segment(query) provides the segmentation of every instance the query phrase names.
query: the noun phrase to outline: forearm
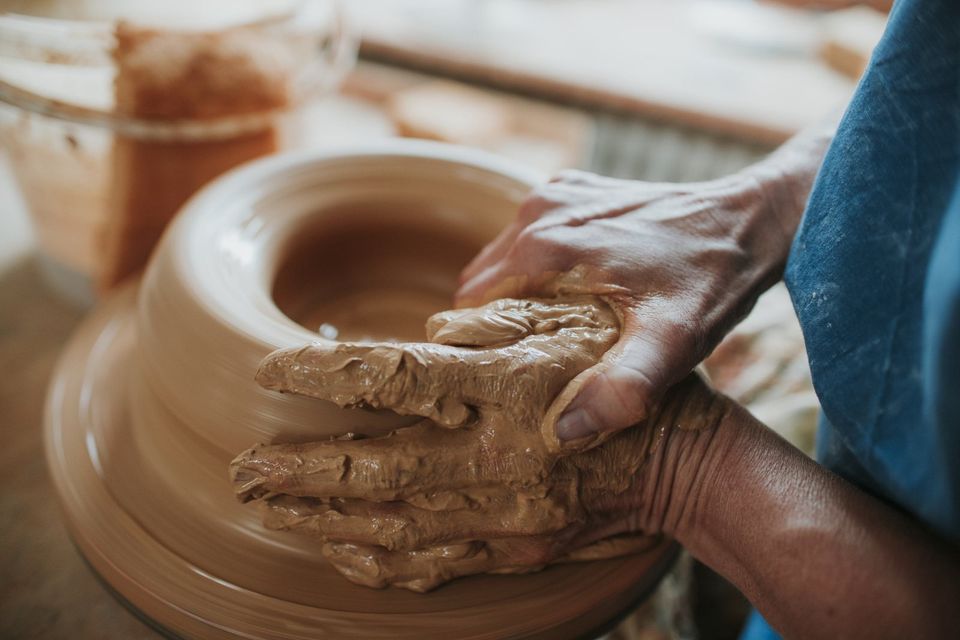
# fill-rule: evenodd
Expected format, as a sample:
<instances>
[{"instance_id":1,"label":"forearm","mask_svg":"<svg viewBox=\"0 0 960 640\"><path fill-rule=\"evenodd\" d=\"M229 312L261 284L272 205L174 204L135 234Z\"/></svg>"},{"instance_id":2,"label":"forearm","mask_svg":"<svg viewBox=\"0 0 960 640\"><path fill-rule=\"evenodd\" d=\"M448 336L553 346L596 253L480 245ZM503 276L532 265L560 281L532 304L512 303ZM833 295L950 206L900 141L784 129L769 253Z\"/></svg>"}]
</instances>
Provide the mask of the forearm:
<instances>
[{"instance_id":1,"label":"forearm","mask_svg":"<svg viewBox=\"0 0 960 640\"><path fill-rule=\"evenodd\" d=\"M789 637L817 638L948 637L960 622L960 561L957 550L925 530L900 513L852 486L812 461L753 419L745 409L735 405L713 434L692 481L670 500L685 503L675 505L663 526L696 557L737 585L777 630ZM707 434L680 434L684 437L706 438ZM680 446L678 437L666 446Z\"/></svg>"}]
</instances>

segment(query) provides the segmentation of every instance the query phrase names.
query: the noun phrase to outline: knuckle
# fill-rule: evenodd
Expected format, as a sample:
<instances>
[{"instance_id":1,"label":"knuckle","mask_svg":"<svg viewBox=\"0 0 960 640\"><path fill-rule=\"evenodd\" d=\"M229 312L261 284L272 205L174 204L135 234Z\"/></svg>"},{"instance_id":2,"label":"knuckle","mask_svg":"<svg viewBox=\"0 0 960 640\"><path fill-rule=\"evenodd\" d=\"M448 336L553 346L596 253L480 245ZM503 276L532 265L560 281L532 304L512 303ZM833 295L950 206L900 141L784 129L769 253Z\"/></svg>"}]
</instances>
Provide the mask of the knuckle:
<instances>
[{"instance_id":1,"label":"knuckle","mask_svg":"<svg viewBox=\"0 0 960 640\"><path fill-rule=\"evenodd\" d=\"M523 229L518 235L516 240L505 257L506 262L514 265L518 265L525 269L533 269L539 273L554 271L558 270L567 252L562 244L556 241L550 229L540 225L532 225Z\"/></svg>"},{"instance_id":2,"label":"knuckle","mask_svg":"<svg viewBox=\"0 0 960 640\"><path fill-rule=\"evenodd\" d=\"M374 535L375 543L383 547L389 551L395 551L407 549L412 549L417 547L417 536L410 528L404 525L399 525L386 528L382 528L376 531Z\"/></svg>"},{"instance_id":3,"label":"knuckle","mask_svg":"<svg viewBox=\"0 0 960 640\"><path fill-rule=\"evenodd\" d=\"M532 248L544 248L559 244L555 237L555 225L547 221L542 220L530 224L523 228L518 234L514 245Z\"/></svg>"},{"instance_id":4,"label":"knuckle","mask_svg":"<svg viewBox=\"0 0 960 640\"><path fill-rule=\"evenodd\" d=\"M391 541L394 550L409 550L421 548L429 541L429 536L425 535L419 527L408 521L406 521L394 531Z\"/></svg>"},{"instance_id":5,"label":"knuckle","mask_svg":"<svg viewBox=\"0 0 960 640\"><path fill-rule=\"evenodd\" d=\"M548 214L555 208L564 204L568 199L569 183L564 181L556 182L552 181L535 186L521 205L520 210L520 220L535 220Z\"/></svg>"},{"instance_id":6,"label":"knuckle","mask_svg":"<svg viewBox=\"0 0 960 640\"><path fill-rule=\"evenodd\" d=\"M542 263L551 253L550 243L541 229L534 227L527 227L518 234L516 241L510 249L507 256L508 260L515 263L519 260L525 260L531 257L535 257L538 263Z\"/></svg>"},{"instance_id":7,"label":"knuckle","mask_svg":"<svg viewBox=\"0 0 960 640\"><path fill-rule=\"evenodd\" d=\"M533 226L527 226L520 231L517 236L514 247L527 247L536 245L542 241L542 234L541 230Z\"/></svg>"},{"instance_id":8,"label":"knuckle","mask_svg":"<svg viewBox=\"0 0 960 640\"><path fill-rule=\"evenodd\" d=\"M698 362L707 349L708 333L703 324L697 317L675 318L670 326L669 335L672 344L679 346L692 356Z\"/></svg>"},{"instance_id":9,"label":"knuckle","mask_svg":"<svg viewBox=\"0 0 960 640\"><path fill-rule=\"evenodd\" d=\"M550 208L555 204L554 199L550 196L552 191L547 184L535 187L521 204L518 210L517 216L520 221L528 223L537 219L549 211Z\"/></svg>"},{"instance_id":10,"label":"knuckle","mask_svg":"<svg viewBox=\"0 0 960 640\"><path fill-rule=\"evenodd\" d=\"M569 168L559 171L550 181L550 183L569 183L578 184L591 181L596 176L592 173L576 169Z\"/></svg>"}]
</instances>

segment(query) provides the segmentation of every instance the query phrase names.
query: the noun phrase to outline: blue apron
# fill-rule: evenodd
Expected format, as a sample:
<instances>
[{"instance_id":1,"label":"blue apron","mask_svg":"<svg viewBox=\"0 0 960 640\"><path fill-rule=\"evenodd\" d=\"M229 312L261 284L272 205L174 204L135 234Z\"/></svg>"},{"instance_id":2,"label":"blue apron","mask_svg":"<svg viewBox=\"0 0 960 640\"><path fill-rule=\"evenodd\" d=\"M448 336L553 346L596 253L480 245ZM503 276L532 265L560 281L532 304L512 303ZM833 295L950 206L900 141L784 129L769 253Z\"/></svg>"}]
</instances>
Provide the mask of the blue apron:
<instances>
[{"instance_id":1,"label":"blue apron","mask_svg":"<svg viewBox=\"0 0 960 640\"><path fill-rule=\"evenodd\" d=\"M877 497L901 509L948 539L960 542L960 0L899 0L820 169L789 258L785 278L804 334L814 385L822 407L816 455L821 464ZM777 638L755 612L741 638Z\"/></svg>"}]
</instances>

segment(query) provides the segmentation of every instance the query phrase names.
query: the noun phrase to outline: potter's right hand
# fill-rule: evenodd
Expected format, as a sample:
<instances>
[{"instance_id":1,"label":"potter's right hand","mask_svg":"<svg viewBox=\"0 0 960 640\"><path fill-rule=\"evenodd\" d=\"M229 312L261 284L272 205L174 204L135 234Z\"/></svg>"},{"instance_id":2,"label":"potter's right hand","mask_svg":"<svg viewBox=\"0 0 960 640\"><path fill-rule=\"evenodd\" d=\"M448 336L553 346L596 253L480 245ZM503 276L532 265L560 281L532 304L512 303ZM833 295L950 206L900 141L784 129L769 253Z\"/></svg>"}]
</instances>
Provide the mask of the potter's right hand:
<instances>
[{"instance_id":1,"label":"potter's right hand","mask_svg":"<svg viewBox=\"0 0 960 640\"><path fill-rule=\"evenodd\" d=\"M755 175L745 174L711 182L691 184L655 184L612 179L581 172L568 172L535 191L522 206L516 220L464 270L457 304L471 306L492 298L570 293L598 293L613 301L622 318L620 340L591 372L556 423L560 440L576 440L597 433L616 431L641 421L665 390L692 370L751 308L762 291L780 278L791 240L792 229L780 223L770 196Z\"/></svg>"},{"instance_id":2,"label":"potter's right hand","mask_svg":"<svg viewBox=\"0 0 960 640\"><path fill-rule=\"evenodd\" d=\"M605 354L602 362L578 379L575 393L564 393L565 408L552 415L559 440L591 439L592 434L608 434L642 421L666 390L690 372L753 305L761 292L780 277L813 180L836 128L837 116L832 116L795 136L764 160L724 179L688 184L656 184L605 178L581 172L568 172L534 192L521 207L516 220L463 271L457 306L472 306L501 297L548 296L570 292L602 294L622 316L619 342Z\"/></svg>"}]
</instances>

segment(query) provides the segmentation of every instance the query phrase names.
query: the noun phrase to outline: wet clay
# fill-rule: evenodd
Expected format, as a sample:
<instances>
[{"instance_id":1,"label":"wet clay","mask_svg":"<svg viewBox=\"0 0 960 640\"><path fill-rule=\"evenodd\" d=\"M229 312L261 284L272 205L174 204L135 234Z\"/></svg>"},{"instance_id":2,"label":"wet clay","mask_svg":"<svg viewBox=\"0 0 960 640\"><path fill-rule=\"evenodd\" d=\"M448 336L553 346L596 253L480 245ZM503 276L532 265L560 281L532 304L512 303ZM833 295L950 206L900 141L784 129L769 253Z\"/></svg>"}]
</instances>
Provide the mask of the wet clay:
<instances>
[{"instance_id":1,"label":"wet clay","mask_svg":"<svg viewBox=\"0 0 960 640\"><path fill-rule=\"evenodd\" d=\"M611 560L550 566L545 571L519 576L479 575L455 581L425 596L400 589L377 591L346 582L322 556L322 544L316 538L263 529L257 512L234 500L223 472L231 456L207 444L151 395L136 379L135 289L126 287L88 318L65 352L53 381L46 422L47 457L55 485L64 505L71 534L91 565L132 605L180 638L310 638L323 637L377 639L462 638L466 639L529 638L555 639L592 637L650 592L675 558L676 548L665 540L643 553ZM135 422L131 407L144 418Z\"/></svg>"},{"instance_id":2,"label":"wet clay","mask_svg":"<svg viewBox=\"0 0 960 640\"><path fill-rule=\"evenodd\" d=\"M483 237L446 228L421 212L410 216L410 220L398 219L396 213L384 217L381 207L352 207L330 211L323 223L314 224L298 232L284 252L287 256L279 269L273 285L273 298L280 310L303 327L326 338L344 341L368 341L372 340L413 341L423 340L424 319L447 308L457 286L457 278L466 261L483 247Z\"/></svg>"},{"instance_id":3,"label":"wet clay","mask_svg":"<svg viewBox=\"0 0 960 640\"><path fill-rule=\"evenodd\" d=\"M562 456L547 413L559 394L582 372L595 365L618 338L620 321L609 305L596 296L576 296L547 300L500 300L479 308L441 312L428 319L426 343L322 343L277 351L265 359L256 378L267 389L331 401L341 407L375 408L423 418L421 422L381 438L257 446L241 454L231 463L230 472L239 500L262 502L267 528L312 534L324 541L323 553L347 579L373 588L393 585L424 592L454 578L479 573L525 573L554 562L616 556L650 547L654 542L642 536L620 536L619 525L636 494L640 468L654 441L653 429L633 429L589 451Z\"/></svg>"},{"instance_id":4,"label":"wet clay","mask_svg":"<svg viewBox=\"0 0 960 640\"><path fill-rule=\"evenodd\" d=\"M196 32L149 29L122 22L115 28L115 110L120 115L163 122L192 122L200 128L191 138L180 133L168 139L117 134L113 144L111 192L108 197L110 212L104 239L105 258L99 282L108 288L143 268L160 235L181 205L202 186L231 167L278 150L278 135L270 114L290 105L293 59L283 46L256 31L238 28L217 32ZM202 123L224 118L251 117L252 127L213 137L203 131Z\"/></svg>"},{"instance_id":5,"label":"wet clay","mask_svg":"<svg viewBox=\"0 0 960 640\"><path fill-rule=\"evenodd\" d=\"M324 239L310 231L365 223L362 211L377 211L383 224L430 226L444 246L461 246L459 258L423 265L423 274L443 275L437 281L410 276L403 286L424 291L440 280L450 296L458 269L510 219L531 184L524 174L469 152L402 142L360 153L271 158L241 170L187 205L167 231L139 287L126 284L94 311L70 342L52 379L46 414L47 461L73 538L93 567L124 599L178 638L462 638L469 639L594 637L650 591L675 558L676 546L664 540L645 553L586 563L559 561L539 572L506 576L481 573L453 581L425 596L405 589L372 590L344 579L325 557L322 538L265 528L259 510L238 502L225 472L237 453L255 442L290 443L314 442L347 433L366 434L371 439L339 442L354 447L411 424L450 436L472 433L473 421L454 428L440 427L417 415L402 416L388 409L341 408L332 402L264 389L253 379L259 363L273 351L322 340L308 317L333 302L315 292L351 293L334 282L349 270L315 262L308 278L280 274L297 261L296 252ZM462 542L437 543L451 556L472 557L477 572L488 570L486 554L547 559L530 535L508 540L483 531ZM546 329L509 345L592 331L600 341L610 330L573 325L554 330ZM470 492L479 502L508 511L511 504L502 484L490 484L488 501L475 486ZM456 490L422 498L441 517L455 505ZM566 545L570 559L612 553L577 539ZM583 490L576 502L595 519L613 511ZM589 471L605 467L589 461L576 471L585 487L611 487ZM337 237L353 246L343 256L364 255L363 236L346 231ZM361 561L370 547L342 541L341 558ZM340 498L332 501L344 512L389 504ZM556 355L584 367L588 359L581 347L556 350ZM488 325L473 323L472 341L491 342ZM520 456L511 462L519 472L543 464ZM437 409L451 425L460 419L456 405ZM556 518L567 517L562 488L556 489ZM442 255L419 250L399 265ZM475 351L487 348L433 344L433 348ZM536 445L535 456L552 456L548 445ZM533 371L539 361L528 352L525 361ZM283 285L291 297L279 308ZM420 339L427 314L418 319ZM433 339L446 340L439 325ZM509 326L512 314L497 316ZM518 510L515 523L527 522Z\"/></svg>"}]
</instances>

